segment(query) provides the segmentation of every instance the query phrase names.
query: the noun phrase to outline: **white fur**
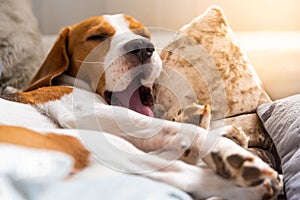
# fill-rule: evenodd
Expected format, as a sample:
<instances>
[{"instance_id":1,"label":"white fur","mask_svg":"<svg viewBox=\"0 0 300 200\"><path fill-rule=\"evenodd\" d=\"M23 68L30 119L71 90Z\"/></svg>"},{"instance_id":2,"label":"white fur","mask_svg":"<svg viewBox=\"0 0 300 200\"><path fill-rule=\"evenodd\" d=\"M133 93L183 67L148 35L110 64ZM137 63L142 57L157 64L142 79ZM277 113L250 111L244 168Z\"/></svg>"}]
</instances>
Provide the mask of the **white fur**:
<instances>
[{"instance_id":1,"label":"white fur","mask_svg":"<svg viewBox=\"0 0 300 200\"><path fill-rule=\"evenodd\" d=\"M167 183L192 194L198 198L207 198L213 196L221 196L228 199L237 199L254 200L259 199L265 191L262 186L254 187L241 187L236 185L233 181L224 179L205 166L192 166L176 159L191 143L194 139L196 135L200 136L198 139L200 143L205 141L206 131L193 125L185 125L144 116L124 108L107 105L100 95L82 89L74 88L74 92L68 95L63 96L61 100L53 101L38 105L34 109L30 106L16 103L0 99L0 107L7 109L0 116L0 124L15 125L24 126L40 132L49 132L77 136L92 154L91 163L87 168L82 171L77 173L73 178L77 180L107 176L113 176L120 172L139 174L149 178ZM219 143L219 148L223 146L226 148L233 145L230 140L223 138ZM62 127L68 129L58 129L49 122L50 119L55 119ZM149 139L138 143L133 141L140 138ZM170 152L167 158L162 158L167 152ZM168 144L158 143L168 140ZM41 113L41 112L48 116L48 120ZM156 148L160 150L155 152ZM21 112L24 117L20 116ZM137 147L132 144L135 143Z\"/></svg>"},{"instance_id":2,"label":"white fur","mask_svg":"<svg viewBox=\"0 0 300 200\"><path fill-rule=\"evenodd\" d=\"M39 112L33 107L29 105L17 103L5 100L0 98L0 108L1 106L0 115L0 125L7 125L20 126L31 127L52 128L58 128L57 124L50 118Z\"/></svg>"},{"instance_id":3,"label":"white fur","mask_svg":"<svg viewBox=\"0 0 300 200\"><path fill-rule=\"evenodd\" d=\"M142 84L146 85L151 86L154 81L159 75L162 69L162 63L158 54L155 50L150 60L146 63L142 65L138 65L136 58L130 57L124 49L124 46L129 42L135 39L146 39L134 33L128 28L128 22L122 13L117 15L106 15L105 18L115 29L117 31L111 39L110 48L105 58L104 62L104 66L106 77L106 86L107 90L112 91L121 91L127 88L130 83L135 76L138 71L143 71L148 70L146 79L142 80Z\"/></svg>"},{"instance_id":4,"label":"white fur","mask_svg":"<svg viewBox=\"0 0 300 200\"><path fill-rule=\"evenodd\" d=\"M137 174L170 184L192 194L197 198L207 198L213 196L219 196L229 199L238 199L253 200L261 198L266 189L261 186L253 187L240 187L236 185L236 179L224 179L214 173L211 168L204 166L193 166L177 160L187 148L193 145L200 147L199 158L206 155L212 148L224 153L238 153L244 156L249 156L248 152L231 141L225 138L209 141L207 131L197 126L189 124L184 124L148 117L122 107L110 106L99 95L87 90L86 83L79 81L71 94L65 95L61 99L33 106L25 105L7 101L0 99L0 124L15 125L29 127L42 132L53 132L76 135L99 162L91 162L90 166L75 175L73 179L102 176L103 171L108 172L116 171ZM116 27L117 33L112 39L111 47L106 58L107 66L107 77L114 77L114 70L119 65L112 65L114 59L122 54L123 45L132 39L142 37L134 34L126 28L126 22L121 14L114 16L106 16L107 20ZM145 82L152 84L155 78L159 75L161 68L161 61L156 53L148 64L154 68ZM117 82L107 79L108 89L112 91L125 89L133 78L130 76L117 87ZM66 77L66 81L60 80L63 85L73 81ZM264 166L259 162L255 162L259 166ZM57 129L59 126L66 129ZM127 34L122 34L123 29Z\"/></svg>"}]
</instances>

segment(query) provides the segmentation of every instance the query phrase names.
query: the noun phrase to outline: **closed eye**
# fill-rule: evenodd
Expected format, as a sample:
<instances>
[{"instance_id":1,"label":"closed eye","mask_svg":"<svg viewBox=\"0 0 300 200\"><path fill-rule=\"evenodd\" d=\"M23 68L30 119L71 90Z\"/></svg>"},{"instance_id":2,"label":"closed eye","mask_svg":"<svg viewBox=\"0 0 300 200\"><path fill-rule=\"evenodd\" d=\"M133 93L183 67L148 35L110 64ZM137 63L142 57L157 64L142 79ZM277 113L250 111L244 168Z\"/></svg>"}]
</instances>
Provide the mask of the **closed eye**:
<instances>
[{"instance_id":1,"label":"closed eye","mask_svg":"<svg viewBox=\"0 0 300 200\"><path fill-rule=\"evenodd\" d=\"M87 40L88 41L104 41L105 40L110 36L106 34L100 34L98 35L93 35L88 37Z\"/></svg>"},{"instance_id":2,"label":"closed eye","mask_svg":"<svg viewBox=\"0 0 300 200\"><path fill-rule=\"evenodd\" d=\"M150 39L150 35L142 33L137 34L145 38Z\"/></svg>"}]
</instances>

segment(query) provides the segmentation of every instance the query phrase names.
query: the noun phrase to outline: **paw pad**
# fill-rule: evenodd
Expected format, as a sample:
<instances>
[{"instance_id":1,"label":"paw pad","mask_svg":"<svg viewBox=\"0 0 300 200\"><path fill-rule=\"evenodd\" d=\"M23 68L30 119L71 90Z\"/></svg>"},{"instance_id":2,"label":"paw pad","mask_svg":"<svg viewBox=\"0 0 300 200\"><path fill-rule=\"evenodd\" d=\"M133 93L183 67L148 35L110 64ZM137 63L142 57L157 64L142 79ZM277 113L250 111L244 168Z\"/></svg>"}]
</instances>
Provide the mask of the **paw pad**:
<instances>
[{"instance_id":1,"label":"paw pad","mask_svg":"<svg viewBox=\"0 0 300 200\"><path fill-rule=\"evenodd\" d=\"M238 154L235 154L231 155L227 157L227 161L230 165L232 167L236 169L240 169L245 161L251 161L254 159L250 158L246 158Z\"/></svg>"},{"instance_id":2,"label":"paw pad","mask_svg":"<svg viewBox=\"0 0 300 200\"><path fill-rule=\"evenodd\" d=\"M231 177L231 175L229 171L228 171L224 162L223 161L222 156L218 153L220 152L212 152L211 154L213 161L214 161L217 173L224 178L228 178L227 179Z\"/></svg>"}]
</instances>

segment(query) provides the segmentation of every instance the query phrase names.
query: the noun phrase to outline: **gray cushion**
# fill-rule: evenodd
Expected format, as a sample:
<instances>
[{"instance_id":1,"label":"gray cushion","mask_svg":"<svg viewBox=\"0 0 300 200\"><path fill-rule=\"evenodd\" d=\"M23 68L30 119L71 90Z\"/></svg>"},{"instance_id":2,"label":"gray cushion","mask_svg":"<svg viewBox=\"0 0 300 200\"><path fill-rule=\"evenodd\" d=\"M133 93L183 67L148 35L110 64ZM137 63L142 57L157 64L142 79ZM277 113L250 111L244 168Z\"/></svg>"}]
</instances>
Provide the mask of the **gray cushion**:
<instances>
[{"instance_id":1,"label":"gray cushion","mask_svg":"<svg viewBox=\"0 0 300 200\"><path fill-rule=\"evenodd\" d=\"M41 64L44 57L41 40L41 37L37 21L31 9L31 0L0 0L0 61L2 64L2 72L0 76L0 93L8 93L18 91L16 90L25 88Z\"/></svg>"},{"instance_id":2,"label":"gray cushion","mask_svg":"<svg viewBox=\"0 0 300 200\"><path fill-rule=\"evenodd\" d=\"M277 148L278 153L281 159L283 173L286 193L288 199L300 199L300 132L300 94L293 96L276 101L271 103L267 103L262 105L258 107L257 112L265 127L267 131L270 135L274 142Z\"/></svg>"}]
</instances>

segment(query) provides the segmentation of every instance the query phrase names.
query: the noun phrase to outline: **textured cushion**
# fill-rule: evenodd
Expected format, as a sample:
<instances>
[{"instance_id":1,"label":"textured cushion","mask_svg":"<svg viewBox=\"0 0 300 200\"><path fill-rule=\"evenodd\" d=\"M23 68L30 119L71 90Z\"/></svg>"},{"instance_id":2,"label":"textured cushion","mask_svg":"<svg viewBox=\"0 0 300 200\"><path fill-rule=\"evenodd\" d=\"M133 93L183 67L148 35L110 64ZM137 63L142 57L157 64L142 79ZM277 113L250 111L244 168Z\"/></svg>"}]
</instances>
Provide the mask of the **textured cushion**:
<instances>
[{"instance_id":1,"label":"textured cushion","mask_svg":"<svg viewBox=\"0 0 300 200\"><path fill-rule=\"evenodd\" d=\"M164 70L159 79L159 84L155 87L156 103L165 109L159 109L159 115L169 120L173 119L177 114L179 109L190 105L195 102L199 104L210 104L212 111L212 118L211 129L219 128L225 125L231 124L242 127L246 133L250 138L250 146L255 148L272 152L273 143L265 132L255 112L258 105L272 101L264 90L258 77L246 55L242 51L234 33L230 27L221 8L214 6L210 6L206 12L192 20L190 23L182 27L177 34L174 40L169 43L161 52L161 56L164 66ZM267 156L260 157L276 168L277 166L276 159L270 154Z\"/></svg>"},{"instance_id":2,"label":"textured cushion","mask_svg":"<svg viewBox=\"0 0 300 200\"><path fill-rule=\"evenodd\" d=\"M272 138L277 148L278 153L281 159L282 167L284 178L286 192L288 199L300 199L300 132L300 94L269 103L265 104L258 107L257 112L267 131Z\"/></svg>"},{"instance_id":3,"label":"textured cushion","mask_svg":"<svg viewBox=\"0 0 300 200\"><path fill-rule=\"evenodd\" d=\"M193 20L188 24L182 27L179 31L176 38L162 50L161 56L167 76L162 76L160 82L166 90L160 88L157 94L157 99L164 99L169 96L167 104L177 104L184 107L190 104L194 101L200 104L210 104L212 109L212 119L219 119L225 117L229 117L244 113L254 112L258 105L262 103L270 102L270 98L265 92L257 75L247 57L240 48L235 35L229 25L221 8L214 6L208 8L206 12ZM185 89L183 85L173 85L180 80L184 80L189 83ZM165 106L167 112L171 112L165 102L158 102ZM168 115L174 115L174 113L168 113ZM169 93L168 90L174 90Z\"/></svg>"},{"instance_id":4,"label":"textured cushion","mask_svg":"<svg viewBox=\"0 0 300 200\"><path fill-rule=\"evenodd\" d=\"M0 94L4 92L9 93L10 91L14 93L14 89L22 89L25 87L32 77L41 63L44 55L42 49L41 38L36 19L33 14L31 8L31 0L0 0L0 60L2 63L2 73L0 77Z\"/></svg>"}]
</instances>

